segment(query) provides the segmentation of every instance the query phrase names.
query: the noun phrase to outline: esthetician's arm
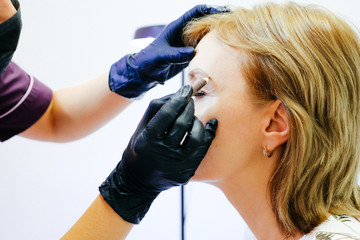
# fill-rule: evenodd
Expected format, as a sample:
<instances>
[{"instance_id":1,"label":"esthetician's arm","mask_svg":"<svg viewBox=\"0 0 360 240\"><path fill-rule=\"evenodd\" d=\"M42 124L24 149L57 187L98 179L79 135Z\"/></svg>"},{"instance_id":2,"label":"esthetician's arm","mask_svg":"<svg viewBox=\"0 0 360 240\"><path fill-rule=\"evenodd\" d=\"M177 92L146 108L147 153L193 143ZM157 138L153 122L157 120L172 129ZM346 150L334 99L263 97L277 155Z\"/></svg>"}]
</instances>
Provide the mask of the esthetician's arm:
<instances>
[{"instance_id":1,"label":"esthetician's arm","mask_svg":"<svg viewBox=\"0 0 360 240\"><path fill-rule=\"evenodd\" d=\"M134 224L125 221L105 202L101 195L99 195L92 204L83 215L67 233L63 236L62 240L80 240L84 239L91 240L120 240L125 239Z\"/></svg>"},{"instance_id":2,"label":"esthetician's arm","mask_svg":"<svg viewBox=\"0 0 360 240\"><path fill-rule=\"evenodd\" d=\"M47 110L41 118L27 130L20 134L22 136L40 140L61 142L74 140L83 137L99 128L115 116L131 103L131 101L111 91L108 86L108 79L109 73L107 72L98 77L78 85L56 91L54 91L52 100Z\"/></svg>"}]
</instances>

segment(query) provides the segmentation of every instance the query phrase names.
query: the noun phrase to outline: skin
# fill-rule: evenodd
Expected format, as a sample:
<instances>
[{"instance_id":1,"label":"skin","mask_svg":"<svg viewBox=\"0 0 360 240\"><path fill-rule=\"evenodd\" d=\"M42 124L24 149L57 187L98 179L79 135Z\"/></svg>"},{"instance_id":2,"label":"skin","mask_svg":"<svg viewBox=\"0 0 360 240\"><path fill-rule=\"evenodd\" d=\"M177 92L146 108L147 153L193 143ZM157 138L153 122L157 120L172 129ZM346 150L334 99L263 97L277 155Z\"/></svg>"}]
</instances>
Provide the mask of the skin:
<instances>
[{"instance_id":1,"label":"skin","mask_svg":"<svg viewBox=\"0 0 360 240\"><path fill-rule=\"evenodd\" d=\"M109 205L104 200L100 194L83 215L73 226L60 240L80 240L84 239L89 240L121 240L125 239L128 234L133 226L134 225L123 220L119 215L115 213Z\"/></svg>"},{"instance_id":2,"label":"skin","mask_svg":"<svg viewBox=\"0 0 360 240\"><path fill-rule=\"evenodd\" d=\"M16 13L16 9L15 8L12 4L10 0L0 0L0 24L4 22L14 15Z\"/></svg>"},{"instance_id":3,"label":"skin","mask_svg":"<svg viewBox=\"0 0 360 240\"><path fill-rule=\"evenodd\" d=\"M270 205L270 198L269 183L277 161L282 153L282 144L288 140L290 128L287 115L284 106L278 99L262 105L256 104L248 86L241 72L241 68L237 63L240 58L246 57L240 50L228 46L221 42L210 32L197 44L196 55L189 65L190 70L190 85L197 79L191 73L195 69L200 69L208 74L212 79L202 90L206 95L195 96L195 115L204 123L213 118L217 118L219 123L216 136L207 154L201 163L193 179L210 183L221 189L249 226L259 240L299 239L303 235L299 232L294 236L289 237L280 229ZM262 150L264 146L275 152L271 158L264 157Z\"/></svg>"}]
</instances>

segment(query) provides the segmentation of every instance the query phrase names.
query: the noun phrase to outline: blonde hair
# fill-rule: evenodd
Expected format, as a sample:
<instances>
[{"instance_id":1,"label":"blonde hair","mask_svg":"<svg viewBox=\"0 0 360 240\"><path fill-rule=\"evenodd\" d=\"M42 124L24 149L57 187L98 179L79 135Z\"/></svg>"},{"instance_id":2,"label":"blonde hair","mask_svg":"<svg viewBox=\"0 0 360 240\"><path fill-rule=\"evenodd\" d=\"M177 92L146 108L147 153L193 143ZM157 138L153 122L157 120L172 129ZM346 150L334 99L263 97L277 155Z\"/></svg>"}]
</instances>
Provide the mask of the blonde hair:
<instances>
[{"instance_id":1,"label":"blonde hair","mask_svg":"<svg viewBox=\"0 0 360 240\"><path fill-rule=\"evenodd\" d=\"M281 228L288 233L302 232L307 233L328 218L329 214L346 214L360 218L360 190L356 180L359 168L360 106L360 48L357 33L345 22L327 10L313 5L302 6L292 2L284 4L268 4L256 6L251 10L240 8L229 13L213 15L191 22L184 31L184 39L187 44L194 46L210 31L225 44L245 52L247 58L238 64L259 104L277 99L281 100L286 107L291 127L290 137L284 147L283 155L279 160L270 184L272 207Z\"/></svg>"}]
</instances>

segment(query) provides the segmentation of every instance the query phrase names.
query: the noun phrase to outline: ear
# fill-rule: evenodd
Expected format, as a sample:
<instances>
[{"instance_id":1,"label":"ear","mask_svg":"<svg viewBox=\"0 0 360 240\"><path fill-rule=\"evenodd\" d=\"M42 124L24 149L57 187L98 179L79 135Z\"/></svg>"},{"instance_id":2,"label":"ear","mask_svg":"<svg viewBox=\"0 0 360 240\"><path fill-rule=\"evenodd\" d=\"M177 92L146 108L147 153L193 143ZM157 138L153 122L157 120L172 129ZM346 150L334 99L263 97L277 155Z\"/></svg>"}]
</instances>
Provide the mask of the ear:
<instances>
[{"instance_id":1,"label":"ear","mask_svg":"<svg viewBox=\"0 0 360 240\"><path fill-rule=\"evenodd\" d=\"M268 107L268 111L266 111L266 115L264 125L262 126L263 140L263 147L265 147L271 151L275 150L279 146L280 146L288 140L290 133L290 129L288 116L284 104L279 100L272 102Z\"/></svg>"}]
</instances>

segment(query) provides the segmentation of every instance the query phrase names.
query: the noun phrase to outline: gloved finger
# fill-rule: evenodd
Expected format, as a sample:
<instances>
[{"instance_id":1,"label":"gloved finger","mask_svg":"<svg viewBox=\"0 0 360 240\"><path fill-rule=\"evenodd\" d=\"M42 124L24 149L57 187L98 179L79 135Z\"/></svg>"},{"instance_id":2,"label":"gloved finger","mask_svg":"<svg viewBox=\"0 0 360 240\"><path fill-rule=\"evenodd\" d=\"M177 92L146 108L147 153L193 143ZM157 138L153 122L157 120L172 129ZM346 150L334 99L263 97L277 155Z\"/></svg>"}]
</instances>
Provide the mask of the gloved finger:
<instances>
[{"instance_id":1,"label":"gloved finger","mask_svg":"<svg viewBox=\"0 0 360 240\"><path fill-rule=\"evenodd\" d=\"M179 173L179 179L183 179L178 181L179 183L186 184L195 173L202 160L205 156L209 148L211 143L215 136L215 131L216 127L214 125L214 121L210 121L204 128L200 120L196 118L194 121L193 128L190 132L187 139L183 150L184 160L182 163L182 169Z\"/></svg>"},{"instance_id":2,"label":"gloved finger","mask_svg":"<svg viewBox=\"0 0 360 240\"><path fill-rule=\"evenodd\" d=\"M204 135L204 144L207 145L207 144L210 145L214 138L215 138L217 126L218 126L218 122L217 119L210 119L205 126Z\"/></svg>"},{"instance_id":3,"label":"gloved finger","mask_svg":"<svg viewBox=\"0 0 360 240\"><path fill-rule=\"evenodd\" d=\"M190 155L197 150L201 143L202 143L204 134L204 127L201 121L196 117L194 117L193 121L192 128L189 132L182 145L184 155Z\"/></svg>"},{"instance_id":4,"label":"gloved finger","mask_svg":"<svg viewBox=\"0 0 360 240\"><path fill-rule=\"evenodd\" d=\"M215 119L210 119L212 120L208 121L206 125L205 124L203 140L201 144L198 148L197 150L197 154L204 156L201 158L204 158L210 146L216 135L216 130L218 125L218 121Z\"/></svg>"},{"instance_id":5,"label":"gloved finger","mask_svg":"<svg viewBox=\"0 0 360 240\"><path fill-rule=\"evenodd\" d=\"M170 130L167 131L164 141L167 145L175 147L180 147L180 144L187 132L190 131L193 125L194 113L194 103L192 99L190 99L190 101L187 105L184 110L180 115L175 121Z\"/></svg>"},{"instance_id":6,"label":"gloved finger","mask_svg":"<svg viewBox=\"0 0 360 240\"><path fill-rule=\"evenodd\" d=\"M164 135L165 133L175 121L184 109L186 106L190 98L193 91L191 85L185 85L172 97L165 103L150 121L146 127L146 129L149 135L159 137Z\"/></svg>"},{"instance_id":7,"label":"gloved finger","mask_svg":"<svg viewBox=\"0 0 360 240\"><path fill-rule=\"evenodd\" d=\"M195 18L199 18L204 16L206 15L219 13L228 12L231 10L229 8L225 6L221 6L211 5L202 4L196 6L189 10L176 20L173 22L176 23L173 27L177 29L182 29L188 21L189 21Z\"/></svg>"},{"instance_id":8,"label":"gloved finger","mask_svg":"<svg viewBox=\"0 0 360 240\"><path fill-rule=\"evenodd\" d=\"M143 124L147 125L147 124L159 110L170 98L174 96L174 94L170 94L161 98L152 100L149 104L149 105L141 121Z\"/></svg>"},{"instance_id":9,"label":"gloved finger","mask_svg":"<svg viewBox=\"0 0 360 240\"><path fill-rule=\"evenodd\" d=\"M214 5L205 5L207 6L203 9L203 13L206 14L212 14L223 13L230 12L231 10L228 6Z\"/></svg>"},{"instance_id":10,"label":"gloved finger","mask_svg":"<svg viewBox=\"0 0 360 240\"><path fill-rule=\"evenodd\" d=\"M169 47L161 54L160 52L159 54L155 61L161 63L172 63L176 64L187 63L195 56L195 49L192 47Z\"/></svg>"},{"instance_id":11,"label":"gloved finger","mask_svg":"<svg viewBox=\"0 0 360 240\"><path fill-rule=\"evenodd\" d=\"M201 161L205 156L212 142L215 137L216 130L217 128L217 124L218 124L216 119L211 119L205 126L203 133L203 137L199 145L197 145L195 154L198 156L194 162L192 164L197 167L197 164L200 164ZM190 144L194 144L195 145L197 143L189 143L189 149L191 146Z\"/></svg>"},{"instance_id":12,"label":"gloved finger","mask_svg":"<svg viewBox=\"0 0 360 240\"><path fill-rule=\"evenodd\" d=\"M163 31L159 34L158 38L160 39L164 39L168 42L170 46L175 46L179 47L184 46L184 44L182 40L182 31L187 22L191 21L192 19L202 17L209 14L227 12L230 10L226 7L222 6L214 6L206 5L202 4L204 5L198 5L194 7L186 12L176 20L167 25Z\"/></svg>"},{"instance_id":13,"label":"gloved finger","mask_svg":"<svg viewBox=\"0 0 360 240\"><path fill-rule=\"evenodd\" d=\"M145 72L153 70L154 66L160 65L163 64L175 64L184 65L184 67L186 67L191 59L195 56L195 51L193 47L167 47L163 49L161 48L160 48L156 51L156 55L151 59L151 64L145 64L142 68Z\"/></svg>"}]
</instances>

